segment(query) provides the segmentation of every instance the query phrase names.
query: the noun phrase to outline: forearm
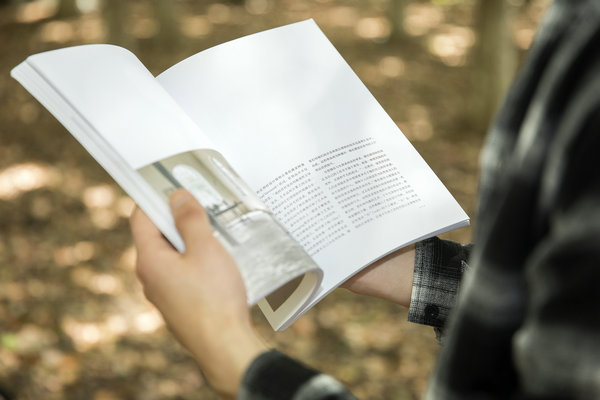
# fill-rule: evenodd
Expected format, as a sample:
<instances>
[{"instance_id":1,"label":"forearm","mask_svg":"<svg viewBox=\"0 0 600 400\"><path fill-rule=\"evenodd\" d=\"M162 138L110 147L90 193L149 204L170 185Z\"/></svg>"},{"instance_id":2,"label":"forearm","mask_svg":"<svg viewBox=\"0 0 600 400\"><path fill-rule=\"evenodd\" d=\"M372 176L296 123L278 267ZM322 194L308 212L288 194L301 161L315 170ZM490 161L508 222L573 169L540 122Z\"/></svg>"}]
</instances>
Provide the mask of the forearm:
<instances>
[{"instance_id":1,"label":"forearm","mask_svg":"<svg viewBox=\"0 0 600 400\"><path fill-rule=\"evenodd\" d=\"M442 327L450 311L454 306L463 273L467 268L471 245L462 245L458 243L437 238L431 238L392 253L379 261L371 265L344 283L344 287L358 294L382 298L409 308L409 320L413 322L430 325L436 327Z\"/></svg>"},{"instance_id":2,"label":"forearm","mask_svg":"<svg viewBox=\"0 0 600 400\"><path fill-rule=\"evenodd\" d=\"M365 295L380 298L408 307L411 300L411 294L413 282L413 275L415 260L415 245L413 244L394 252L374 263L352 277L341 286L357 294Z\"/></svg>"}]
</instances>

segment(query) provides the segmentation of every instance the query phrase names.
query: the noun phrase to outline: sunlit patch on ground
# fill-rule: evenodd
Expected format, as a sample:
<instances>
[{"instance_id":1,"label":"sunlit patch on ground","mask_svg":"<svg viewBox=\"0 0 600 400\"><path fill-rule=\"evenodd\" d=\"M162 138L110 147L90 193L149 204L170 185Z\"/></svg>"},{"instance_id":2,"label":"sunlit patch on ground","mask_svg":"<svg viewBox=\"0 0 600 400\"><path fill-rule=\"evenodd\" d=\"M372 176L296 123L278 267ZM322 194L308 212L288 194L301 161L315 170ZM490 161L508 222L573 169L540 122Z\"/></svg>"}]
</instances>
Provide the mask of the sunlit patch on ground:
<instances>
[{"instance_id":1,"label":"sunlit patch on ground","mask_svg":"<svg viewBox=\"0 0 600 400\"><path fill-rule=\"evenodd\" d=\"M444 14L442 9L429 2L417 3L409 3L405 10L405 18L403 22L403 26L407 34L414 36L422 36L428 33L444 21Z\"/></svg>"},{"instance_id":2,"label":"sunlit patch on ground","mask_svg":"<svg viewBox=\"0 0 600 400\"><path fill-rule=\"evenodd\" d=\"M380 40L382 41L388 38L391 33L391 24L387 18L379 17L368 17L359 19L355 26L354 31L360 38L375 40Z\"/></svg>"},{"instance_id":3,"label":"sunlit patch on ground","mask_svg":"<svg viewBox=\"0 0 600 400\"><path fill-rule=\"evenodd\" d=\"M429 42L429 49L431 53L439 57L446 65L454 67L464 65L469 51L475 43L475 34L471 28L452 26L445 26L441 32L432 36Z\"/></svg>"},{"instance_id":4,"label":"sunlit patch on ground","mask_svg":"<svg viewBox=\"0 0 600 400\"><path fill-rule=\"evenodd\" d=\"M351 27L355 25L358 21L360 17L360 13L356 8L347 6L339 6L331 8L325 15L324 21L329 24L335 27Z\"/></svg>"},{"instance_id":5,"label":"sunlit patch on ground","mask_svg":"<svg viewBox=\"0 0 600 400\"><path fill-rule=\"evenodd\" d=\"M403 75L405 71L405 63L400 57L396 56L385 56L380 59L378 64L379 72L385 77L394 79L399 77Z\"/></svg>"},{"instance_id":6,"label":"sunlit patch on ground","mask_svg":"<svg viewBox=\"0 0 600 400\"><path fill-rule=\"evenodd\" d=\"M19 5L16 11L15 20L21 23L31 23L54 16L58 6L58 0L39 0L21 4Z\"/></svg>"},{"instance_id":7,"label":"sunlit patch on ground","mask_svg":"<svg viewBox=\"0 0 600 400\"><path fill-rule=\"evenodd\" d=\"M247 0L244 5L247 12L252 15L263 15L268 13L273 6L272 1L274 0Z\"/></svg>"},{"instance_id":8,"label":"sunlit patch on ground","mask_svg":"<svg viewBox=\"0 0 600 400\"><path fill-rule=\"evenodd\" d=\"M0 170L0 200L11 200L24 193L38 189L54 185L59 182L59 177L56 171L53 167L36 163L23 163Z\"/></svg>"},{"instance_id":9,"label":"sunlit patch on ground","mask_svg":"<svg viewBox=\"0 0 600 400\"><path fill-rule=\"evenodd\" d=\"M213 29L212 23L208 19L205 15L196 15L194 16L184 16L182 20L182 33L191 38L197 38L205 36L211 33Z\"/></svg>"}]
</instances>

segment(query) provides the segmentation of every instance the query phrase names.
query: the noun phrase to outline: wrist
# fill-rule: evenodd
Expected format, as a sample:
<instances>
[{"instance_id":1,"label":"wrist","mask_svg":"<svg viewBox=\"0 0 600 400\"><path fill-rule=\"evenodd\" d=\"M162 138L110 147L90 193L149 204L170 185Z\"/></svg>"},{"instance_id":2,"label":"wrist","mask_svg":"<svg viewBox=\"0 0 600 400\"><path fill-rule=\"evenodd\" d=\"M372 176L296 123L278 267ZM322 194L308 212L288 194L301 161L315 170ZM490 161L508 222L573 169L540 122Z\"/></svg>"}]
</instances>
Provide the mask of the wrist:
<instances>
[{"instance_id":1,"label":"wrist","mask_svg":"<svg viewBox=\"0 0 600 400\"><path fill-rule=\"evenodd\" d=\"M222 396L226 398L235 398L246 370L253 360L260 354L266 351L267 347L257 334L251 324L247 321L234 323L214 333L215 337L210 340L210 347L200 346L190 350L201 368L209 384Z\"/></svg>"},{"instance_id":2,"label":"wrist","mask_svg":"<svg viewBox=\"0 0 600 400\"><path fill-rule=\"evenodd\" d=\"M414 272L415 250L415 245L410 245L406 247L396 251L372 264L348 280L348 281L341 286L358 294L371 296L381 298L404 306L409 308L412 291L412 284Z\"/></svg>"}]
</instances>

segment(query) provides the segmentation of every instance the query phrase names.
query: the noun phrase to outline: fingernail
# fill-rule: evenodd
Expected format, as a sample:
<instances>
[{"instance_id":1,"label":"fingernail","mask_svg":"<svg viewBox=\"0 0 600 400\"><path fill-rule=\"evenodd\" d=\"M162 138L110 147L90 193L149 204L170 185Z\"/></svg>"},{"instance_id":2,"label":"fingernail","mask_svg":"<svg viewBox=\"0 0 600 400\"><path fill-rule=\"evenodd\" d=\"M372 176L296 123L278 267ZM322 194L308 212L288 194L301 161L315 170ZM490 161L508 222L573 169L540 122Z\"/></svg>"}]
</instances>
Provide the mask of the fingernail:
<instances>
[{"instance_id":1,"label":"fingernail","mask_svg":"<svg viewBox=\"0 0 600 400\"><path fill-rule=\"evenodd\" d=\"M193 197L187 190L183 189L179 189L177 190L171 194L169 202L170 202L170 206L172 210L176 210L189 201L193 200L194 198Z\"/></svg>"}]
</instances>

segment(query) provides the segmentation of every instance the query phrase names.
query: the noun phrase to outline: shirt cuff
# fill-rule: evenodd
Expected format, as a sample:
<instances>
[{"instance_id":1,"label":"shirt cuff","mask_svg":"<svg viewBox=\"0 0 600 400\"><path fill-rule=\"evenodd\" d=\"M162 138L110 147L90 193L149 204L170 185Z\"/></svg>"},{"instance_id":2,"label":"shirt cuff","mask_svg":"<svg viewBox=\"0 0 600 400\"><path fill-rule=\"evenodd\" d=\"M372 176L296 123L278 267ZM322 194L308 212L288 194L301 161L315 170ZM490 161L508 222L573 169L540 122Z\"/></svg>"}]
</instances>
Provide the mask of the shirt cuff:
<instances>
[{"instance_id":1,"label":"shirt cuff","mask_svg":"<svg viewBox=\"0 0 600 400\"><path fill-rule=\"evenodd\" d=\"M245 372L238 395L237 400L275 400L286 399L309 400L357 400L339 381L331 377L306 366L295 360L275 350L270 350L256 357Z\"/></svg>"},{"instance_id":2,"label":"shirt cuff","mask_svg":"<svg viewBox=\"0 0 600 400\"><path fill-rule=\"evenodd\" d=\"M412 322L428 325L438 328L443 328L450 312L454 306L463 273L468 267L467 263L472 245L464 246L458 243L440 239L435 237L417 243L415 249L415 262L411 301L409 309L408 320Z\"/></svg>"},{"instance_id":3,"label":"shirt cuff","mask_svg":"<svg viewBox=\"0 0 600 400\"><path fill-rule=\"evenodd\" d=\"M293 359L275 350L271 350L257 356L252 362L246 371L243 378L238 396L238 400L252 399L291 399L298 389L306 382L319 373L317 371L305 366Z\"/></svg>"}]
</instances>

